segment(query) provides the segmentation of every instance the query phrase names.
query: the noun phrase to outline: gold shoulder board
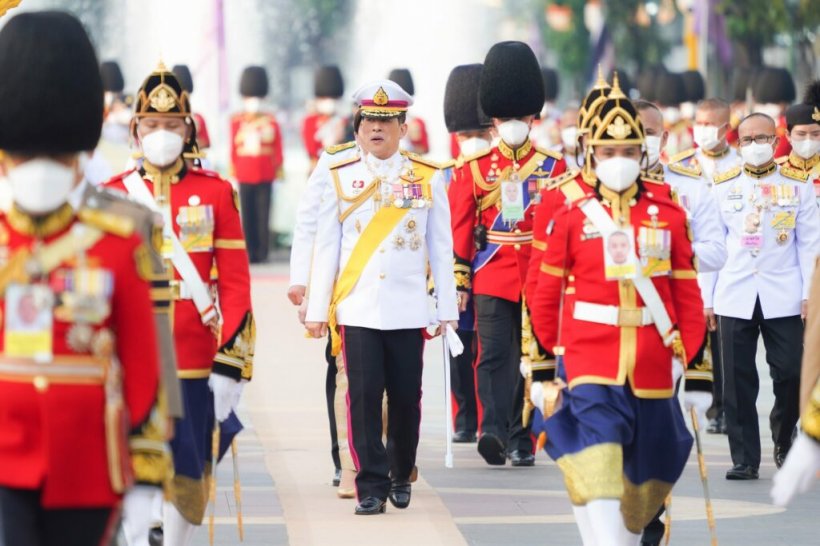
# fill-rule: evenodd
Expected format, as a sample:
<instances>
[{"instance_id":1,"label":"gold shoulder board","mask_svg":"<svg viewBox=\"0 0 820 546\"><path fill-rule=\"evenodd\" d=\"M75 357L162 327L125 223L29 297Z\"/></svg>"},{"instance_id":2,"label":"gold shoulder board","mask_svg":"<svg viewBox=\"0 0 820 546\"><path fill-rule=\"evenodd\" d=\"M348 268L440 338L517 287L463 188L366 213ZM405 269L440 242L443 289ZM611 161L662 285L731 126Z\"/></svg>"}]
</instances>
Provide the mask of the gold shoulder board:
<instances>
[{"instance_id":1,"label":"gold shoulder board","mask_svg":"<svg viewBox=\"0 0 820 546\"><path fill-rule=\"evenodd\" d=\"M330 170L334 170L357 162L361 159L357 154L356 156L343 160L334 164L330 166Z\"/></svg>"},{"instance_id":2,"label":"gold shoulder board","mask_svg":"<svg viewBox=\"0 0 820 546\"><path fill-rule=\"evenodd\" d=\"M702 170L699 164L692 167L680 164L676 162L674 163L670 161L668 165L669 170L675 173L685 176L693 178L700 178L702 174Z\"/></svg>"},{"instance_id":3,"label":"gold shoulder board","mask_svg":"<svg viewBox=\"0 0 820 546\"><path fill-rule=\"evenodd\" d=\"M331 155L337 154L342 151L350 149L356 146L355 141L351 141L342 143L326 147L325 152Z\"/></svg>"},{"instance_id":4,"label":"gold shoulder board","mask_svg":"<svg viewBox=\"0 0 820 546\"><path fill-rule=\"evenodd\" d=\"M493 148L488 148L479 151L469 156L463 157L463 162L465 164L483 157L490 154Z\"/></svg>"},{"instance_id":5,"label":"gold shoulder board","mask_svg":"<svg viewBox=\"0 0 820 546\"><path fill-rule=\"evenodd\" d=\"M574 168L569 169L569 170L555 178L551 179L547 181L546 189L551 190L559 187L569 181L575 179L580 171Z\"/></svg>"},{"instance_id":6,"label":"gold shoulder board","mask_svg":"<svg viewBox=\"0 0 820 546\"><path fill-rule=\"evenodd\" d=\"M692 157L696 152L694 148L682 151L675 154L668 160L670 164L679 162L685 159Z\"/></svg>"},{"instance_id":7,"label":"gold shoulder board","mask_svg":"<svg viewBox=\"0 0 820 546\"><path fill-rule=\"evenodd\" d=\"M796 180L802 182L807 182L810 176L810 171L806 171L799 169L786 165L780 165L780 174L790 179Z\"/></svg>"},{"instance_id":8,"label":"gold shoulder board","mask_svg":"<svg viewBox=\"0 0 820 546\"><path fill-rule=\"evenodd\" d=\"M124 216L109 213L96 209L83 208L78 215L81 221L103 231L122 237L128 237L133 234L135 227L132 219Z\"/></svg>"},{"instance_id":9,"label":"gold shoulder board","mask_svg":"<svg viewBox=\"0 0 820 546\"><path fill-rule=\"evenodd\" d=\"M432 168L438 170L445 168L442 164L426 158L418 154L411 152L403 151L400 153L412 161Z\"/></svg>"},{"instance_id":10,"label":"gold shoulder board","mask_svg":"<svg viewBox=\"0 0 820 546\"><path fill-rule=\"evenodd\" d=\"M742 170L741 166L736 166L731 169L725 172L714 175L714 183L719 184L730 180L735 178L741 174Z\"/></svg>"}]
</instances>

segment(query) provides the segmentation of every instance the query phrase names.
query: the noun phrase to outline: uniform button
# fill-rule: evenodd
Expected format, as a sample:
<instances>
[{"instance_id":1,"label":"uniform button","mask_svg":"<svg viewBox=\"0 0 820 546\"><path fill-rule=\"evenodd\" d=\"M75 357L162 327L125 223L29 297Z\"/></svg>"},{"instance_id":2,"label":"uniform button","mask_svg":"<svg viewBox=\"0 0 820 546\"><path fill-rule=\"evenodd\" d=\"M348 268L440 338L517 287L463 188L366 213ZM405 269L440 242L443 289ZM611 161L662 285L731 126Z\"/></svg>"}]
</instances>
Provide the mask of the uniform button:
<instances>
[{"instance_id":1,"label":"uniform button","mask_svg":"<svg viewBox=\"0 0 820 546\"><path fill-rule=\"evenodd\" d=\"M521 233L521 230L520 229L516 229L515 228L514 233L519 234Z\"/></svg>"},{"instance_id":2,"label":"uniform button","mask_svg":"<svg viewBox=\"0 0 820 546\"><path fill-rule=\"evenodd\" d=\"M521 245L519 244L515 244L514 247L515 250L518 251L521 249Z\"/></svg>"},{"instance_id":3,"label":"uniform button","mask_svg":"<svg viewBox=\"0 0 820 546\"><path fill-rule=\"evenodd\" d=\"M48 381L46 377L38 375L34 377L33 382L35 388L37 392L43 393L43 392L47 391L48 387Z\"/></svg>"},{"instance_id":4,"label":"uniform button","mask_svg":"<svg viewBox=\"0 0 820 546\"><path fill-rule=\"evenodd\" d=\"M386 275L384 273L380 273L379 278L381 279L385 279Z\"/></svg>"}]
</instances>

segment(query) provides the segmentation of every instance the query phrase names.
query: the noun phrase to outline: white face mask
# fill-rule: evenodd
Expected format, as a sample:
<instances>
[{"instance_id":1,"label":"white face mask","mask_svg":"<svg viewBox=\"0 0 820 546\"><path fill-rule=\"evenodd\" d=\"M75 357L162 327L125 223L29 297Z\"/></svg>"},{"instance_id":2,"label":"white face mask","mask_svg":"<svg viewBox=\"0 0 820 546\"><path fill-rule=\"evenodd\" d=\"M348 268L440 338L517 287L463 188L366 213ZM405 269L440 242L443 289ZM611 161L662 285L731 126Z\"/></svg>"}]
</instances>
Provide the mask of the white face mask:
<instances>
[{"instance_id":1,"label":"white face mask","mask_svg":"<svg viewBox=\"0 0 820 546\"><path fill-rule=\"evenodd\" d=\"M7 177L14 203L21 209L29 214L42 215L53 211L66 203L78 177L74 168L47 158L35 158L8 170Z\"/></svg>"},{"instance_id":2,"label":"white face mask","mask_svg":"<svg viewBox=\"0 0 820 546\"><path fill-rule=\"evenodd\" d=\"M331 98L321 98L317 99L315 104L317 112L322 115L330 116L334 114L336 109L336 100Z\"/></svg>"},{"instance_id":3,"label":"white face mask","mask_svg":"<svg viewBox=\"0 0 820 546\"><path fill-rule=\"evenodd\" d=\"M665 107L662 112L664 121L667 125L673 125L677 123L681 118L681 114L679 109L675 107Z\"/></svg>"},{"instance_id":4,"label":"white face mask","mask_svg":"<svg viewBox=\"0 0 820 546\"><path fill-rule=\"evenodd\" d=\"M483 150L490 148L490 142L482 138L476 137L471 137L459 143L459 148L462 155L466 157L473 155Z\"/></svg>"},{"instance_id":5,"label":"white face mask","mask_svg":"<svg viewBox=\"0 0 820 546\"><path fill-rule=\"evenodd\" d=\"M576 126L571 126L565 128L561 130L561 137L564 148L568 150L574 150L578 147L577 141L578 131Z\"/></svg>"},{"instance_id":6,"label":"white face mask","mask_svg":"<svg viewBox=\"0 0 820 546\"><path fill-rule=\"evenodd\" d=\"M597 165L595 169L596 174L603 185L612 190L620 193L634 184L640 173L640 165L637 160L621 157L613 157L602 161L596 161Z\"/></svg>"},{"instance_id":7,"label":"white face mask","mask_svg":"<svg viewBox=\"0 0 820 546\"><path fill-rule=\"evenodd\" d=\"M654 167L660 159L661 137L654 135L649 135L645 137L645 148L647 155L649 168Z\"/></svg>"},{"instance_id":8,"label":"white face mask","mask_svg":"<svg viewBox=\"0 0 820 546\"><path fill-rule=\"evenodd\" d=\"M804 159L810 159L820 151L820 140L813 140L809 138L802 140L792 140L791 143L793 149L797 155Z\"/></svg>"},{"instance_id":9,"label":"white face mask","mask_svg":"<svg viewBox=\"0 0 820 546\"><path fill-rule=\"evenodd\" d=\"M756 113L761 113L769 116L776 122L778 121L781 114L781 109L779 105L774 103L768 103L764 104L756 104L752 110Z\"/></svg>"},{"instance_id":10,"label":"white face mask","mask_svg":"<svg viewBox=\"0 0 820 546\"><path fill-rule=\"evenodd\" d=\"M243 105L245 112L254 114L259 112L261 107L261 99L258 97L244 97Z\"/></svg>"},{"instance_id":11,"label":"white face mask","mask_svg":"<svg viewBox=\"0 0 820 546\"><path fill-rule=\"evenodd\" d=\"M695 104L691 102L686 102L681 104L680 109L680 113L683 118L691 120L695 118Z\"/></svg>"},{"instance_id":12,"label":"white face mask","mask_svg":"<svg viewBox=\"0 0 820 546\"><path fill-rule=\"evenodd\" d=\"M184 145L183 139L179 134L164 130L158 130L147 135L141 138L141 145L143 153L146 159L153 165L160 168L168 166L178 159L182 153Z\"/></svg>"},{"instance_id":13,"label":"white face mask","mask_svg":"<svg viewBox=\"0 0 820 546\"><path fill-rule=\"evenodd\" d=\"M515 148L521 145L527 140L530 130L528 124L520 120L514 119L503 122L497 126L498 133L502 140L508 145Z\"/></svg>"},{"instance_id":14,"label":"white face mask","mask_svg":"<svg viewBox=\"0 0 820 546\"><path fill-rule=\"evenodd\" d=\"M706 125L698 124L693 127L693 134L694 142L702 149L707 151L714 149L720 145L721 141L718 137L719 130L717 127Z\"/></svg>"},{"instance_id":15,"label":"white face mask","mask_svg":"<svg viewBox=\"0 0 820 546\"><path fill-rule=\"evenodd\" d=\"M766 164L772 160L774 152L772 145L767 143L760 144L753 142L740 148L741 156L745 164L755 167L758 167Z\"/></svg>"}]
</instances>

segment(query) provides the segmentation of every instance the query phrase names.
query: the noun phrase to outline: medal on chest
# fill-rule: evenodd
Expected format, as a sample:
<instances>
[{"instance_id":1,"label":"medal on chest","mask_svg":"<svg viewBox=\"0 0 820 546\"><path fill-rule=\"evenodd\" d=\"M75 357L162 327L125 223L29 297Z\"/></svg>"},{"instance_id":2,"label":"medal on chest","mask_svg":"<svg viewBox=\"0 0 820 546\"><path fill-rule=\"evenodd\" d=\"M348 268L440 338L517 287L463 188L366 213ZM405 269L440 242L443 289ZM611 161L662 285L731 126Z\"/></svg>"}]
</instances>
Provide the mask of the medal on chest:
<instances>
[{"instance_id":1,"label":"medal on chest","mask_svg":"<svg viewBox=\"0 0 820 546\"><path fill-rule=\"evenodd\" d=\"M657 206L653 204L647 208L647 212L650 216L649 226L640 226L638 234L638 251L642 269L642 274L646 277L663 276L671 273L671 231L661 228L668 224L659 222L658 218L659 210Z\"/></svg>"},{"instance_id":2,"label":"medal on chest","mask_svg":"<svg viewBox=\"0 0 820 546\"><path fill-rule=\"evenodd\" d=\"M215 221L212 205L202 205L199 196L193 196L188 199L189 206L180 207L177 214L176 222L180 229L180 241L187 252L191 253L200 252L209 252L213 250L213 233Z\"/></svg>"}]
</instances>

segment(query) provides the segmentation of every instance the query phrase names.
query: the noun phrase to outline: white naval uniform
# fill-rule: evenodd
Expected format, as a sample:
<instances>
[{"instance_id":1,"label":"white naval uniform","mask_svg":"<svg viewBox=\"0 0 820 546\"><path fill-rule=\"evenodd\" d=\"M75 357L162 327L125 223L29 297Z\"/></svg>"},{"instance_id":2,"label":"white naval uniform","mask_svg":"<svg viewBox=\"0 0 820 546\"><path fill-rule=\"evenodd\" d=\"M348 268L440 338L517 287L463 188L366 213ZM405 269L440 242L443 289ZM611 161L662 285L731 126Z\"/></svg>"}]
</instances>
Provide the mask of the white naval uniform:
<instances>
[{"instance_id":1,"label":"white naval uniform","mask_svg":"<svg viewBox=\"0 0 820 546\"><path fill-rule=\"evenodd\" d=\"M733 167L740 165L741 161L739 154L735 148L729 147L725 154L715 157L704 153L702 149L698 148L687 150L679 153L671 157L667 167L675 173L690 176L696 175L702 177L706 183L708 187L712 187L715 174L728 172Z\"/></svg>"},{"instance_id":2,"label":"white naval uniform","mask_svg":"<svg viewBox=\"0 0 820 546\"><path fill-rule=\"evenodd\" d=\"M326 189L332 186L330 167L359 153L358 147L354 145L349 147L337 146L323 151L307 182L306 186L299 200L296 217L296 223L293 230L292 243L290 258L290 286L307 286L310 274L311 261L318 222L319 209L322 197Z\"/></svg>"},{"instance_id":3,"label":"white naval uniform","mask_svg":"<svg viewBox=\"0 0 820 546\"><path fill-rule=\"evenodd\" d=\"M380 245L363 270L355 287L337 307L338 325L384 330L426 328L430 323L426 277L428 260L437 292L436 321L458 321L455 282L452 273L452 239L449 207L442 174L438 170L430 181L432 200L431 208L412 208ZM337 274L343 271L358 240L377 210L376 203L371 196L340 223L339 216L352 206L346 199L354 198L378 176L388 181L394 180L410 166L410 159L398 152L384 162L371 155L337 169L342 199L338 195L334 184L327 184L318 213L318 225L310 284L311 295L309 300L306 320L310 322L327 322L329 307ZM411 239L417 240L418 248L412 248Z\"/></svg>"},{"instance_id":4,"label":"white naval uniform","mask_svg":"<svg viewBox=\"0 0 820 546\"><path fill-rule=\"evenodd\" d=\"M756 301L759 297L763 316L767 319L801 315L801 301L807 299L815 260L820 250L820 214L815 202L814 190L810 182L803 183L783 176L778 170L758 180L742 170L735 177L719 176L713 190L720 209L720 215L727 243L728 261L718 275L714 293L714 310L716 314L748 320L752 318ZM743 246L747 217L757 210L750 201L761 194L764 185L791 187L795 195L793 202L772 203L759 214L764 246L756 253ZM781 244L776 240L780 231L772 227L775 215L790 212L796 215L794 229L786 230L787 240Z\"/></svg>"}]
</instances>

